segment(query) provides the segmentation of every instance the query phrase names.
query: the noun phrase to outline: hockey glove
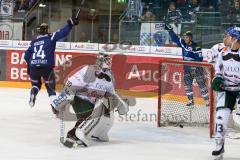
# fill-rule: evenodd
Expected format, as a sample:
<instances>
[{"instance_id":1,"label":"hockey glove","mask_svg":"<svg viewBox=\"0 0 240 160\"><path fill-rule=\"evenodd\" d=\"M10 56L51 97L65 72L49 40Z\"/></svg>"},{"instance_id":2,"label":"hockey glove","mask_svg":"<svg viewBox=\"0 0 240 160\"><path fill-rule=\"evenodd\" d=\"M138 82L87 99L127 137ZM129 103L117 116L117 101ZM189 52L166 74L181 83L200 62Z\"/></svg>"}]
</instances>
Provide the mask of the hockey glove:
<instances>
[{"instance_id":1,"label":"hockey glove","mask_svg":"<svg viewBox=\"0 0 240 160\"><path fill-rule=\"evenodd\" d=\"M223 91L222 86L223 88L224 82L224 81L222 77L214 77L213 81L212 82L212 89L215 91L219 92Z\"/></svg>"},{"instance_id":2,"label":"hockey glove","mask_svg":"<svg viewBox=\"0 0 240 160\"><path fill-rule=\"evenodd\" d=\"M165 24L165 30L169 31L174 29L172 27L170 24L166 23Z\"/></svg>"},{"instance_id":3,"label":"hockey glove","mask_svg":"<svg viewBox=\"0 0 240 160\"><path fill-rule=\"evenodd\" d=\"M71 26L78 25L79 21L79 19L77 18L72 18L68 19L67 23Z\"/></svg>"}]
</instances>

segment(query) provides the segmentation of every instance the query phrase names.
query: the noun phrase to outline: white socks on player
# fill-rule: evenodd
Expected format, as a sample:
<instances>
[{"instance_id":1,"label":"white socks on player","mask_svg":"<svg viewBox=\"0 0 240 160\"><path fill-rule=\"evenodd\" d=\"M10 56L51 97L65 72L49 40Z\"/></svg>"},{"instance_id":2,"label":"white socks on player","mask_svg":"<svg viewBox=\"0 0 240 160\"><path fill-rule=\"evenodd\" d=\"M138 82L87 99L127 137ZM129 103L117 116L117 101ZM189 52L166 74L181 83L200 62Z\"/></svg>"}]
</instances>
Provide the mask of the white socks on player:
<instances>
[{"instance_id":1,"label":"white socks on player","mask_svg":"<svg viewBox=\"0 0 240 160\"><path fill-rule=\"evenodd\" d=\"M231 110L228 108L221 108L223 109L219 109L216 113L215 124L215 129L216 133L215 136L216 146L216 150L220 150L224 142L225 137L227 130L227 126L229 119L230 113L231 115Z\"/></svg>"}]
</instances>

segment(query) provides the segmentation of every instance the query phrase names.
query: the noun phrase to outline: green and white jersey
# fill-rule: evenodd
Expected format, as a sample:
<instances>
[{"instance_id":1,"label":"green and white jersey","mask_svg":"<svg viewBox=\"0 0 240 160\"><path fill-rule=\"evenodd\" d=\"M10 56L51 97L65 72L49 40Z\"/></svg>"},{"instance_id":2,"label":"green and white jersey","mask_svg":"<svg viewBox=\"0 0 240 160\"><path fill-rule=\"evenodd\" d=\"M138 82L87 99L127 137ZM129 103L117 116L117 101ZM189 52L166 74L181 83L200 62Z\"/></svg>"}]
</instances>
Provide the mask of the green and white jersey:
<instances>
[{"instance_id":1,"label":"green and white jersey","mask_svg":"<svg viewBox=\"0 0 240 160\"><path fill-rule=\"evenodd\" d=\"M239 49L235 51L231 50L229 47L225 47L221 52L216 62L215 69L215 77L217 76L221 76L224 80L225 86L234 85L240 85L240 49Z\"/></svg>"},{"instance_id":2,"label":"green and white jersey","mask_svg":"<svg viewBox=\"0 0 240 160\"><path fill-rule=\"evenodd\" d=\"M68 79L74 87L78 88L82 88L84 89L77 90L75 94L77 96L85 100L87 100L94 104L95 103L97 98L101 98L107 93L115 94L114 80L113 79L112 75L111 70L104 71L100 70L100 71L95 68L97 67L93 65L91 66L86 66L81 69L78 71ZM112 79L109 81L102 77L99 77L99 78L95 75L99 73L101 72L108 75Z\"/></svg>"},{"instance_id":3,"label":"green and white jersey","mask_svg":"<svg viewBox=\"0 0 240 160\"><path fill-rule=\"evenodd\" d=\"M211 49L211 54L207 55L208 62L211 63L215 63L217 59L219 54L220 54L222 50L225 46L223 43L217 43L219 44L215 44Z\"/></svg>"}]
</instances>

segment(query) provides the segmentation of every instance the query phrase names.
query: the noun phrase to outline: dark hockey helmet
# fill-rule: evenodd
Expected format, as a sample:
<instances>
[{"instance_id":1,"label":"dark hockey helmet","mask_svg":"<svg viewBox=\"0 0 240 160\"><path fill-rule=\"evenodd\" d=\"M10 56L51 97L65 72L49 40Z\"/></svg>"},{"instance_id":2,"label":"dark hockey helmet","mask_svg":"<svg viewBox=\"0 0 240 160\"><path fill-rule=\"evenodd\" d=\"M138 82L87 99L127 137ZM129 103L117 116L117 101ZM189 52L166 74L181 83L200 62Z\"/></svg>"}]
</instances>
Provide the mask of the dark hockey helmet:
<instances>
[{"instance_id":1,"label":"dark hockey helmet","mask_svg":"<svg viewBox=\"0 0 240 160\"><path fill-rule=\"evenodd\" d=\"M183 35L183 36L187 36L193 38L193 35L191 31L186 31Z\"/></svg>"},{"instance_id":2,"label":"dark hockey helmet","mask_svg":"<svg viewBox=\"0 0 240 160\"><path fill-rule=\"evenodd\" d=\"M102 69L111 69L112 64L112 60L109 54L103 53L104 52L99 52L99 53L97 57L96 64Z\"/></svg>"},{"instance_id":3,"label":"dark hockey helmet","mask_svg":"<svg viewBox=\"0 0 240 160\"><path fill-rule=\"evenodd\" d=\"M38 34L45 35L43 34L48 34L48 24L46 23L41 23L38 27L37 29L38 33Z\"/></svg>"}]
</instances>

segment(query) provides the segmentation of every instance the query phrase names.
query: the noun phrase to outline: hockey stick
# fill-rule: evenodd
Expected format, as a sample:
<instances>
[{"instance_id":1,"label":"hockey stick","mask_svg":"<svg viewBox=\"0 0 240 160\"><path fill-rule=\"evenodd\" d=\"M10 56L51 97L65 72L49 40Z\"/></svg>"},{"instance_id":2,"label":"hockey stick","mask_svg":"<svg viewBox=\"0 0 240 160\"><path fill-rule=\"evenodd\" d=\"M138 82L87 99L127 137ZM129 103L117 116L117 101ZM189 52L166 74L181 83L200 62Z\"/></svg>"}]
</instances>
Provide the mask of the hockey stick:
<instances>
[{"instance_id":1,"label":"hockey stick","mask_svg":"<svg viewBox=\"0 0 240 160\"><path fill-rule=\"evenodd\" d=\"M60 143L64 144L65 140L64 137L65 133L65 129L64 114L64 109L66 108L62 107L59 114L60 114ZM80 17L81 8L83 7L85 0L82 0L80 6L80 7L77 11L76 17L74 18L79 19ZM64 69L66 69L65 67L64 65Z\"/></svg>"},{"instance_id":2,"label":"hockey stick","mask_svg":"<svg viewBox=\"0 0 240 160\"><path fill-rule=\"evenodd\" d=\"M65 129L64 114L64 108L61 108L60 113L60 121L61 119L60 124L60 142L63 144L65 140L64 139Z\"/></svg>"},{"instance_id":3,"label":"hockey stick","mask_svg":"<svg viewBox=\"0 0 240 160\"><path fill-rule=\"evenodd\" d=\"M227 136L228 138L233 139L240 139L240 133L234 132L229 132Z\"/></svg>"},{"instance_id":4,"label":"hockey stick","mask_svg":"<svg viewBox=\"0 0 240 160\"><path fill-rule=\"evenodd\" d=\"M85 0L82 0L80 6L81 7L77 10L76 17L74 18L79 19L80 17L81 8L83 7Z\"/></svg>"}]
</instances>

